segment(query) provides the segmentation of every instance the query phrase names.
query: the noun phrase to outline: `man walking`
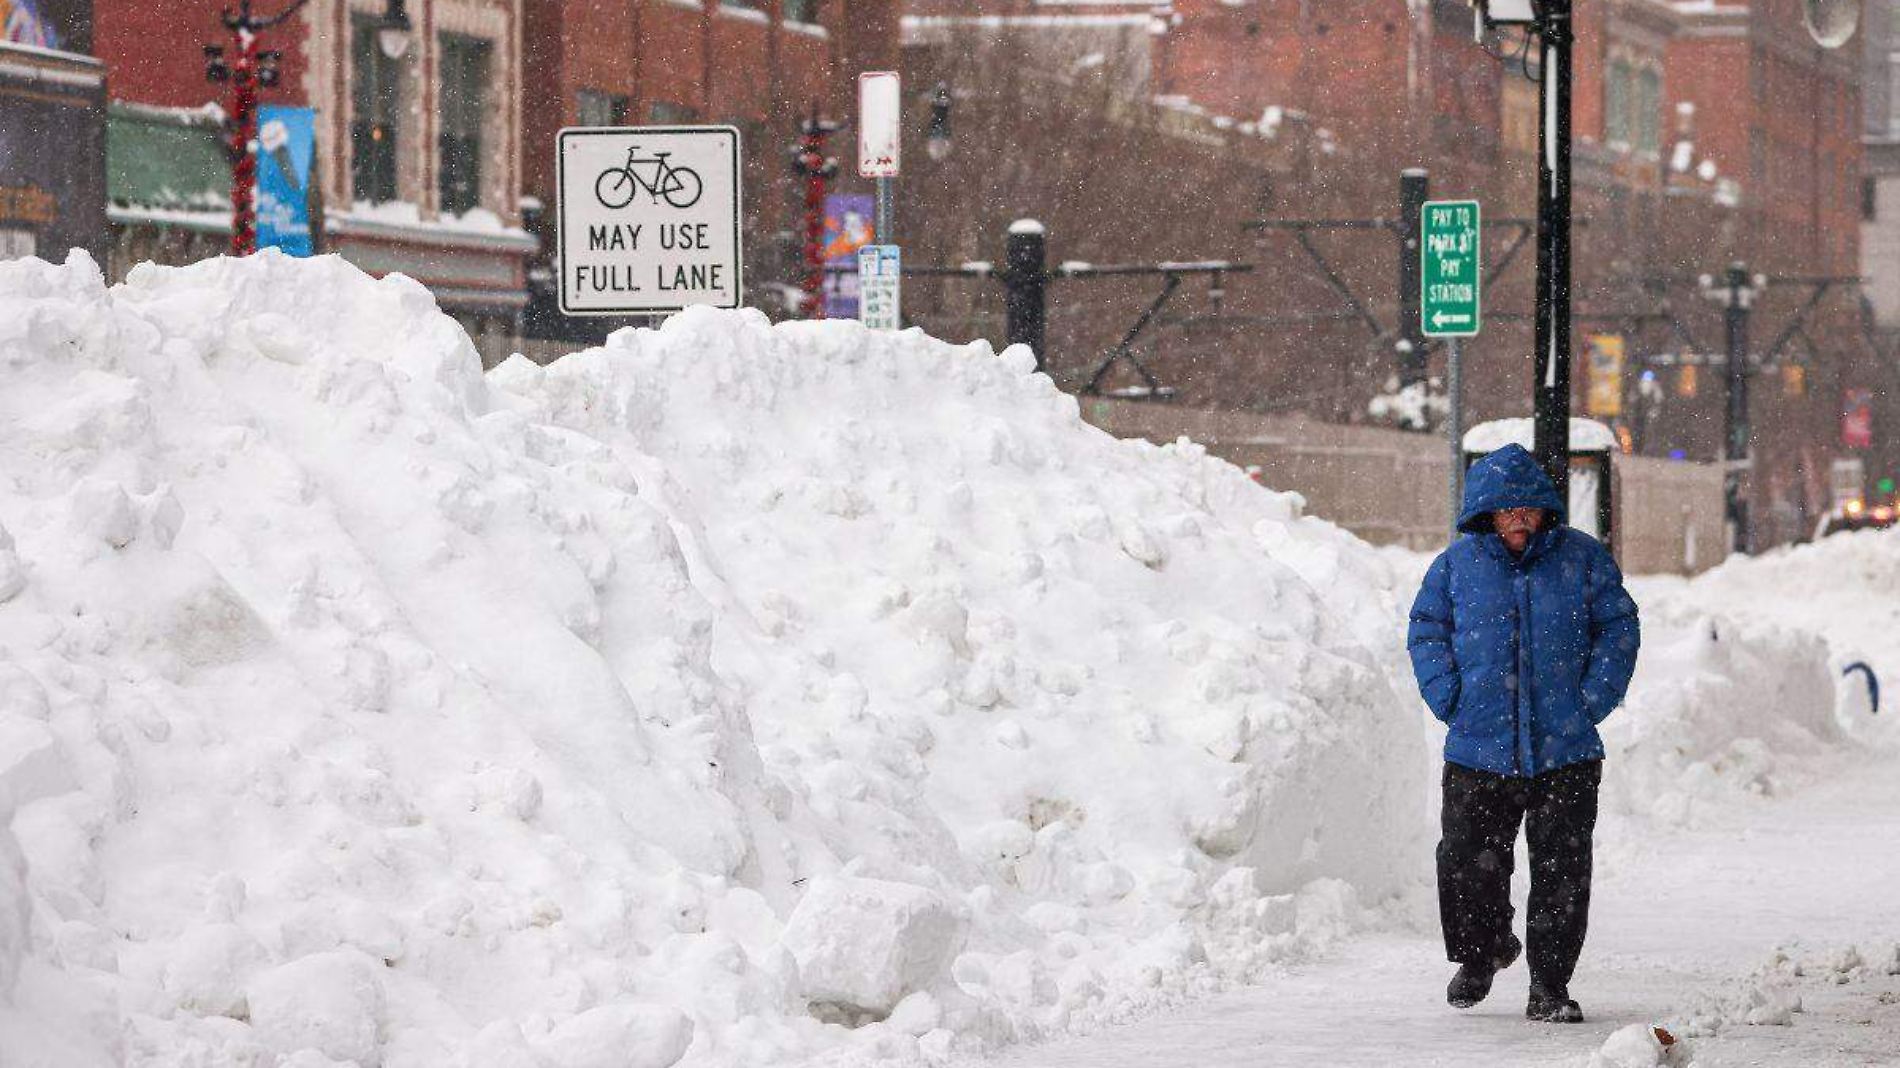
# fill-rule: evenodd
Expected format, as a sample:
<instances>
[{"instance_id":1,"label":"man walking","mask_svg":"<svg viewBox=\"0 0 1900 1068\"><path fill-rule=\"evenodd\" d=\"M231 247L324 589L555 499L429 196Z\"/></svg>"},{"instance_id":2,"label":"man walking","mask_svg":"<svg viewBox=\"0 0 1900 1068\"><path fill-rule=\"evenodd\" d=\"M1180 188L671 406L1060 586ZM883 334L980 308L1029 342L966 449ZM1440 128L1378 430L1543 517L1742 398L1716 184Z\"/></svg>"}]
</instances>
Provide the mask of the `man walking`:
<instances>
[{"instance_id":1,"label":"man walking","mask_svg":"<svg viewBox=\"0 0 1900 1068\"><path fill-rule=\"evenodd\" d=\"M1586 932L1598 787L1604 750L1596 728L1622 700L1634 669L1640 637L1637 610L1608 551L1594 538L1564 525L1566 505L1528 451L1513 443L1476 462L1469 472L1458 529L1465 533L1432 562L1411 610L1407 642L1418 685L1433 714L1448 725L1437 867L1441 920L1448 958L1460 966L1446 993L1452 1006L1468 1008L1488 995L1495 972L1513 963L1523 946L1512 932L1510 885L1520 820L1529 846L1531 880L1526 928L1530 974L1529 1019L1581 1023L1583 1013L1567 991Z\"/></svg>"}]
</instances>

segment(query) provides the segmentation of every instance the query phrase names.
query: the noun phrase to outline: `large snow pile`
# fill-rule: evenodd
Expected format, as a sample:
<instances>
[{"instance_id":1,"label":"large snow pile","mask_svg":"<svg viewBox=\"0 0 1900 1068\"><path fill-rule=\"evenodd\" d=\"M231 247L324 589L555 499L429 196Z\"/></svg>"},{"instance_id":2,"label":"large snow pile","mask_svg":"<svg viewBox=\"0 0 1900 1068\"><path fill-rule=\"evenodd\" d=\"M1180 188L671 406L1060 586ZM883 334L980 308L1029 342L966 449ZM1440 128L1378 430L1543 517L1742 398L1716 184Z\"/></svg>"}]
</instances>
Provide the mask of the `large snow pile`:
<instances>
[{"instance_id":1,"label":"large snow pile","mask_svg":"<svg viewBox=\"0 0 1900 1068\"><path fill-rule=\"evenodd\" d=\"M772 327L756 314L696 312L543 369L515 360L484 379L469 341L413 281L270 255L135 273L109 290L90 261L0 263L0 857L0 1043L9 1065L196 1064L583 1066L927 1059L1105 1019L1308 952L1426 868L1421 712L1392 684L1397 618L1370 553L1197 449L1121 443L1092 430L1026 358L834 323Z\"/></svg>"}]
</instances>

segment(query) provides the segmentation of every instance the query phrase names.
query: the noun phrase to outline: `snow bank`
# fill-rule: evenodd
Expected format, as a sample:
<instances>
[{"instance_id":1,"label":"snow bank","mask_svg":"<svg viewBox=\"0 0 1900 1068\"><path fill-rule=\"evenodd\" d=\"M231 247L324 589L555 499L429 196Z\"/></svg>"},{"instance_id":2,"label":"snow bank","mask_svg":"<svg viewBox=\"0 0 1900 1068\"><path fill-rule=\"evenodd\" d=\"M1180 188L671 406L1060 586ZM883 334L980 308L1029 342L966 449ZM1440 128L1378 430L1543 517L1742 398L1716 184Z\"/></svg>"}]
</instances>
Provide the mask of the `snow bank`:
<instances>
[{"instance_id":1,"label":"snow bank","mask_svg":"<svg viewBox=\"0 0 1900 1068\"><path fill-rule=\"evenodd\" d=\"M1752 619L1711 612L1703 599L1669 595L1641 580L1634 586L1643 614L1644 646L1625 706L1601 726L1606 750L1604 804L1610 810L1647 816L1666 824L1694 823L1699 809L1711 801L1778 793L1815 759L1837 752L1847 739L1835 717L1836 690L1826 642L1813 634Z\"/></svg>"},{"instance_id":2,"label":"snow bank","mask_svg":"<svg viewBox=\"0 0 1900 1068\"><path fill-rule=\"evenodd\" d=\"M1814 635L1825 641L1839 696L1837 714L1843 727L1858 738L1887 745L1900 742L1900 529L1837 534L1811 544L1780 549L1755 557L1734 557L1693 580L1653 580L1658 595L1757 624ZM1875 673L1882 690L1882 709L1875 715L1863 674L1844 679L1843 671L1853 664L1864 664Z\"/></svg>"},{"instance_id":3,"label":"snow bank","mask_svg":"<svg viewBox=\"0 0 1900 1068\"><path fill-rule=\"evenodd\" d=\"M1192 447L1121 443L1089 428L1027 358L835 323L772 327L756 314L695 312L541 369L517 358L484 379L469 341L412 280L372 280L340 261L258 257L136 272L110 291L81 254L66 264L0 263L0 731L0 1031L11 1064L647 1065L928 1060L1109 1018L1309 952L1426 869L1419 707L1391 682L1397 638L1386 574L1357 543Z\"/></svg>"}]
</instances>

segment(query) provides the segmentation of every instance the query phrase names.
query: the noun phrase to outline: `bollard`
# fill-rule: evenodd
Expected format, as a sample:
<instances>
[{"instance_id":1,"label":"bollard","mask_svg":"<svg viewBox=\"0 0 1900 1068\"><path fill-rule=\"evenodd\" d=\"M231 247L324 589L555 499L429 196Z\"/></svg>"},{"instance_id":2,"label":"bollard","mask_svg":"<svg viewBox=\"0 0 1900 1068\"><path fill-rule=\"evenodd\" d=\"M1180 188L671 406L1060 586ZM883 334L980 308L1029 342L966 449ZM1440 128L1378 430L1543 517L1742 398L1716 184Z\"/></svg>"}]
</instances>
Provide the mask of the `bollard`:
<instances>
[{"instance_id":1,"label":"bollard","mask_svg":"<svg viewBox=\"0 0 1900 1068\"><path fill-rule=\"evenodd\" d=\"M1046 326L1046 235L1041 223L1032 219L1021 219L1010 225L1006 242L1005 266L1000 278L1005 286L1006 338L1008 344L1023 344L1032 348L1038 372L1044 369Z\"/></svg>"}]
</instances>

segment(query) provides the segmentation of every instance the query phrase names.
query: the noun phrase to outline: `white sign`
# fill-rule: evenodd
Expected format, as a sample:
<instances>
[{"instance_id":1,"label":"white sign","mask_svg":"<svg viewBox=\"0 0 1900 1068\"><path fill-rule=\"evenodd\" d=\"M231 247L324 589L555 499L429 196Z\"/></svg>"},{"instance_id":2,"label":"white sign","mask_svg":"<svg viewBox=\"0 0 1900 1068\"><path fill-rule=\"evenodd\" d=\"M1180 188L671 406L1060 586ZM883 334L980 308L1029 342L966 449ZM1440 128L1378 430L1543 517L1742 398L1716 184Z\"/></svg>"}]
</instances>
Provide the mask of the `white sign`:
<instances>
[{"instance_id":1,"label":"white sign","mask_svg":"<svg viewBox=\"0 0 1900 1068\"><path fill-rule=\"evenodd\" d=\"M901 253L898 245L864 245L858 249L860 320L872 329L894 330L901 329Z\"/></svg>"},{"instance_id":2,"label":"white sign","mask_svg":"<svg viewBox=\"0 0 1900 1068\"><path fill-rule=\"evenodd\" d=\"M1527 23L1536 21L1531 0L1488 0L1486 7L1486 15L1493 23Z\"/></svg>"},{"instance_id":3,"label":"white sign","mask_svg":"<svg viewBox=\"0 0 1900 1068\"><path fill-rule=\"evenodd\" d=\"M859 74L858 167L860 176L868 178L894 178L900 174L900 141L902 106L900 78L897 72L868 72Z\"/></svg>"},{"instance_id":4,"label":"white sign","mask_svg":"<svg viewBox=\"0 0 1900 1068\"><path fill-rule=\"evenodd\" d=\"M730 125L699 127L570 128L561 130L557 138L559 294L561 310L568 315L668 314L697 304L736 309L742 302L740 203L740 136Z\"/></svg>"}]
</instances>

